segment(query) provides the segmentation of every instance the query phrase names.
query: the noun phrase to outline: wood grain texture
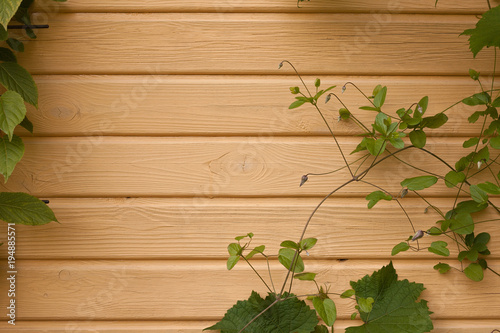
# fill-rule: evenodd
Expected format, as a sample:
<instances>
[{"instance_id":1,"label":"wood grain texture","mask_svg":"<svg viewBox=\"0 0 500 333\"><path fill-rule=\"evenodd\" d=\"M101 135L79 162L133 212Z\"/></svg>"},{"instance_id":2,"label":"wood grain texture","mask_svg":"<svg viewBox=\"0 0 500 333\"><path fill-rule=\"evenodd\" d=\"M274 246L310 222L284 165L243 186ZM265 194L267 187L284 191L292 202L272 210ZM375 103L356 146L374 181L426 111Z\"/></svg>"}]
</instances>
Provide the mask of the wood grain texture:
<instances>
[{"instance_id":1,"label":"wood grain texture","mask_svg":"<svg viewBox=\"0 0 500 333\"><path fill-rule=\"evenodd\" d=\"M473 27L478 20L472 15L418 15L400 14L381 17L365 14L220 14L181 13L161 14L89 14L76 13L56 15L50 19L51 31L40 31L37 40L27 41L26 52L19 56L19 61L33 74L290 74L294 72L288 67L278 71L278 63L284 59L292 61L302 74L373 75L463 75L471 66L485 74L491 72L493 50L483 51L474 61L468 49L466 37L457 37L463 30Z\"/></svg>"},{"instance_id":2,"label":"wood grain texture","mask_svg":"<svg viewBox=\"0 0 500 333\"><path fill-rule=\"evenodd\" d=\"M106 135L169 136L195 135L218 136L230 135L267 136L329 136L328 129L312 106L306 106L293 110L287 110L294 98L289 91L289 87L301 84L298 78L286 76L170 76L163 75L145 76L109 76L43 75L34 77L39 87L39 109L30 108L28 116L35 126L35 136L81 136L97 134ZM351 85L342 95L340 87L349 81L356 84L369 95L377 84L387 85L389 90L383 111L395 115L395 110L416 103L424 96L429 96L429 107L427 114L432 115L445 109L466 97L479 91L479 85L468 77L375 77L323 76L322 87L339 86L334 90L358 118L368 126L373 122L374 113L357 109L369 102ZM471 125L466 119L476 108L460 104L448 111L449 122L440 129L427 131L427 135L466 136L479 134L481 123ZM358 127L352 122L337 123L339 104L335 99L325 106L322 98L320 105L330 123L335 123L335 134L340 135L352 135L360 132ZM308 76L303 79L313 87L314 77ZM22 135L31 135L24 131L18 131Z\"/></svg>"},{"instance_id":3,"label":"wood grain texture","mask_svg":"<svg viewBox=\"0 0 500 333\"><path fill-rule=\"evenodd\" d=\"M87 332L100 332L105 333L109 332L118 333L155 332L168 333L200 333L205 328L214 324L214 321L124 321L111 322L101 321L97 322L87 321L57 322L46 322L42 321L36 322L24 321L16 323L16 332L28 333L32 333ZM500 320L435 320L433 333L488 333L500 326ZM344 332L347 327L358 325L358 321L344 320L337 320L335 323L335 332ZM11 332L12 328L7 326L4 322L0 322L0 332ZM204 331L208 333L214 333L217 331Z\"/></svg>"},{"instance_id":4,"label":"wood grain texture","mask_svg":"<svg viewBox=\"0 0 500 333\"><path fill-rule=\"evenodd\" d=\"M253 288L264 293L261 283L247 266L239 265L232 272L227 271L225 261L142 261L80 261L76 260L60 261L43 260L39 261L18 261L16 284L20 290L16 295L16 303L20 305L17 312L17 320L128 320L218 320L237 299L247 298ZM435 260L424 261L412 260L393 262L400 277L423 283L426 288L421 297L428 299L433 319L498 319L499 308L500 280L491 274L487 274L483 283L472 282L462 273L454 271L444 277L432 269ZM349 280L360 278L387 264L387 260L354 261L350 260L345 262L308 260L306 264L309 270L319 273L318 283L328 282L332 287L331 292L342 292L349 287ZM348 319L353 310L354 302L349 299L336 299L339 319ZM295 283L295 291L298 295L311 293L314 288L310 283ZM272 262L271 267L276 285L285 276L278 262ZM255 262L255 269L263 272L267 270L265 262ZM5 270L0 274L2 287L6 288ZM500 267L499 262L493 261L488 265L498 271ZM1 306L5 305L7 299L2 297ZM483 307L486 298L489 306Z\"/></svg>"},{"instance_id":5,"label":"wood grain texture","mask_svg":"<svg viewBox=\"0 0 500 333\"><path fill-rule=\"evenodd\" d=\"M61 224L53 223L38 227L16 226L17 259L173 259L186 260L198 258L226 259L228 255L226 247L236 236L253 232L255 245L266 245L266 254L277 254L280 242L287 239L298 240L307 219L319 200L310 198L249 199L130 199L51 199L50 204ZM394 203L382 202L369 211L366 206L367 201L363 198L351 199L342 198L328 200L318 212L308 228L306 236L319 238L318 244L310 252L311 259L390 259L391 248L414 233L402 210ZM441 217L431 210L425 213L426 204L419 199L405 198L402 202L416 229L429 230ZM476 234L487 231L493 236L488 246L492 253L487 259L499 258L500 242L497 236L498 220L490 223L478 224L475 229ZM414 259L423 258L439 260L437 256L424 249L439 237L425 237L419 243L424 250L417 252L410 251L399 254L396 258ZM453 199L432 199L431 203L445 212L452 207ZM498 218L498 214L491 209L474 217L476 222ZM458 254L456 246L449 244L452 259ZM7 248L0 249L0 258L7 258ZM0 236L0 242L6 243L6 233ZM448 240L443 236L439 240Z\"/></svg>"},{"instance_id":6,"label":"wood grain texture","mask_svg":"<svg viewBox=\"0 0 500 333\"><path fill-rule=\"evenodd\" d=\"M309 196L322 197L351 178L347 170L343 169L336 173L311 180L300 189L298 185L303 173L323 173L343 167L344 163L333 140L329 138L273 137L210 138L196 137L174 137L170 138L154 137L104 137L97 135L84 138L25 138L26 153L7 183L0 185L0 191L26 191L36 196L49 197L169 197L178 196L202 198L222 197ZM399 162L395 164L388 159L374 167L363 180L377 183L395 196L401 191L400 181L408 177L410 169L412 177L416 175L413 169ZM461 148L464 138L430 138L426 147L451 164L470 151ZM450 170L435 158L419 150L410 149L399 154L400 158L425 170L443 176ZM377 189L362 182L355 182L340 191L336 196L364 196ZM422 194L433 196L452 196L456 193L445 187L443 182ZM359 138L339 138L339 144L347 153L353 150L359 142ZM491 174L482 172L477 180L491 179ZM346 156L351 163L360 157L355 156ZM492 150L492 159L498 155ZM363 164L361 171L369 165Z\"/></svg>"},{"instance_id":7,"label":"wood grain texture","mask_svg":"<svg viewBox=\"0 0 500 333\"><path fill-rule=\"evenodd\" d=\"M456 2L449 0L441 0L437 7L434 0L417 1L403 0L357 0L353 1L343 0L332 1L328 0L316 0L302 3L300 9L296 5L296 1L290 0L277 0L271 1L259 0L253 1L233 0L215 1L185 0L181 2L156 0L148 0L138 3L131 0L125 0L118 2L109 0L105 1L93 0L76 0L62 4L55 4L48 0L36 1L35 10L39 12L130 12L138 13L143 12L212 12L216 13L233 12L341 12L354 12L369 13L373 11L396 13L471 13L475 14L484 12L488 8L486 2L475 1L471 2Z\"/></svg>"}]
</instances>

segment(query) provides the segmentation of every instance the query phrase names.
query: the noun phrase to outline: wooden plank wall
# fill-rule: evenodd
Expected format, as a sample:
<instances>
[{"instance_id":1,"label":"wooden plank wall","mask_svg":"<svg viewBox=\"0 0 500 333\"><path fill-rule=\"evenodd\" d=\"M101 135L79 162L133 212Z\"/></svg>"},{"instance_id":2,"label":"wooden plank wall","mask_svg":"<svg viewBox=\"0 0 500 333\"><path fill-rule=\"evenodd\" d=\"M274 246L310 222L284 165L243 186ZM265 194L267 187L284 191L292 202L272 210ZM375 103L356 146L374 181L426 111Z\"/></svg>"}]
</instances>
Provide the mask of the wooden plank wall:
<instances>
[{"instance_id":1,"label":"wooden plank wall","mask_svg":"<svg viewBox=\"0 0 500 333\"><path fill-rule=\"evenodd\" d=\"M256 242L275 252L279 241L298 238L306 218L320 199L347 177L346 171L321 179L312 177L305 187L297 187L303 173L328 171L342 166L340 155L313 108L286 109L293 99L287 88L300 83L289 67L277 70L283 58L292 61L310 85L318 75L326 86L353 81L367 91L379 83L389 86L386 110L395 110L430 95L429 114L435 113L478 90L467 74L469 67L490 75L493 61L492 50L485 50L474 61L460 32L475 25L477 15L487 10L486 1L440 1L436 9L433 0L311 0L298 9L294 0L148 1L76 0L59 3L37 0L34 22L51 24L49 30L38 31L39 38L26 43L26 52L18 58L34 74L40 90L40 109L28 111L36 129L34 137L20 131L26 143L26 155L7 184L0 185L0 190L23 191L48 199L60 222L40 227L17 227L17 332L198 332L217 321L237 299L246 298L252 289L264 291L249 269L242 265L228 273L225 268L226 246L236 235L254 231ZM372 191L368 185L354 184L327 202L314 219L307 234L320 240L306 263L338 292L348 289L350 279L357 279L389 262L391 247L413 232L397 206L385 202L368 212L363 196ZM425 283L424 297L428 299L437 332L489 332L500 327L500 280L488 273L482 283L473 283L457 272L442 277L431 268L440 259L424 251L399 255L393 262L401 277ZM450 121L439 135L429 137L429 148L453 163L460 155L461 142L481 128L466 123L471 108L458 107L450 111ZM396 194L409 169L385 163L370 178ZM336 123L337 104L333 103L324 109L346 151L352 150L359 140L352 124ZM403 200L418 228L427 228L437 218L415 197ZM498 227L491 223L480 228L493 234L491 267L500 270ZM440 164L425 155L410 151L405 157L427 169L443 174ZM339 300L338 332L350 325L351 301ZM443 207L450 203L449 192L442 186L427 192L436 206ZM350 88L344 95L347 105L362 106L360 95ZM1 269L1 307L6 306L6 269ZM0 324L0 332L13 332L4 317ZM297 293L309 293L309 284L297 284ZM284 273L274 261L275 281ZM6 261L6 246L0 247L3 268ZM374 114L362 113L360 119L370 121ZM265 262L257 261L256 268L264 269ZM496 216L488 211L484 218Z\"/></svg>"}]
</instances>

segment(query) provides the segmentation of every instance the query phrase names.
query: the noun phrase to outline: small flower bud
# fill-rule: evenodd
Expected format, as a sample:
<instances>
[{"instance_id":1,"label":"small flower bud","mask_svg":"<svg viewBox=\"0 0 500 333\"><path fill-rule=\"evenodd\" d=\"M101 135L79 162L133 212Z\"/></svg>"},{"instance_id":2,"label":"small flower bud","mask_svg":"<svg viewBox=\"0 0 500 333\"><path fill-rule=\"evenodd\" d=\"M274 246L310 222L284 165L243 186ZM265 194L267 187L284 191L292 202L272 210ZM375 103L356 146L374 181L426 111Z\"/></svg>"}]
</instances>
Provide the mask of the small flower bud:
<instances>
[{"instance_id":1,"label":"small flower bud","mask_svg":"<svg viewBox=\"0 0 500 333\"><path fill-rule=\"evenodd\" d=\"M418 230L412 238L411 240L414 241L423 237L424 236L424 232L422 230Z\"/></svg>"},{"instance_id":2,"label":"small flower bud","mask_svg":"<svg viewBox=\"0 0 500 333\"><path fill-rule=\"evenodd\" d=\"M405 197L408 192L408 190L409 189L405 188L400 192L400 197L403 198Z\"/></svg>"},{"instance_id":3,"label":"small flower bud","mask_svg":"<svg viewBox=\"0 0 500 333\"><path fill-rule=\"evenodd\" d=\"M300 91L299 87L291 87L289 88L292 94L298 94Z\"/></svg>"},{"instance_id":4,"label":"small flower bud","mask_svg":"<svg viewBox=\"0 0 500 333\"><path fill-rule=\"evenodd\" d=\"M301 181L299 187L301 187L304 183L308 181L308 177L307 175L303 175L301 179Z\"/></svg>"},{"instance_id":5,"label":"small flower bud","mask_svg":"<svg viewBox=\"0 0 500 333\"><path fill-rule=\"evenodd\" d=\"M344 93L346 89L346 85L344 85L341 90L342 93Z\"/></svg>"},{"instance_id":6,"label":"small flower bud","mask_svg":"<svg viewBox=\"0 0 500 333\"><path fill-rule=\"evenodd\" d=\"M331 98L331 94L328 94L325 100L325 104L329 102Z\"/></svg>"},{"instance_id":7,"label":"small flower bud","mask_svg":"<svg viewBox=\"0 0 500 333\"><path fill-rule=\"evenodd\" d=\"M283 65L283 63L282 61L279 65L278 69L281 69Z\"/></svg>"}]
</instances>

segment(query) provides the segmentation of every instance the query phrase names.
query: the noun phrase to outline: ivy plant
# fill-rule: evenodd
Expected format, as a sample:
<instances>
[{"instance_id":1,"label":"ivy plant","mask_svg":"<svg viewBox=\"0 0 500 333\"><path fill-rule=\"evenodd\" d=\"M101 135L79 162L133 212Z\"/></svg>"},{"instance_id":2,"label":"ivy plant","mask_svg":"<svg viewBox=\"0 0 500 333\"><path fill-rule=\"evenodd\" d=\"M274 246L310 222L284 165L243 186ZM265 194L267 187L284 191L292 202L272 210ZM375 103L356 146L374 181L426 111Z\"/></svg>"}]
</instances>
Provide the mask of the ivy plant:
<instances>
[{"instance_id":1,"label":"ivy plant","mask_svg":"<svg viewBox=\"0 0 500 333\"><path fill-rule=\"evenodd\" d=\"M16 127L21 126L33 134L33 125L26 115L26 103L38 108L38 90L35 82L29 72L17 62L16 52L24 52L23 42L9 36L9 22L16 22L21 23L21 27L29 38L36 38L29 14L29 9L34 0L1 0L2 11L0 17L0 40L5 42L0 48L0 83L5 90L0 97L0 171L6 183L16 166L23 157L25 149L22 139L14 133ZM0 220L10 223L32 225L41 225L57 220L54 214L45 202L25 193L1 192L0 197Z\"/></svg>"},{"instance_id":2,"label":"ivy plant","mask_svg":"<svg viewBox=\"0 0 500 333\"><path fill-rule=\"evenodd\" d=\"M387 86L377 85L369 96L350 81L341 87L341 94L349 87L356 89L367 103L356 111L345 104L339 94L334 92L335 85L321 90L321 79L315 79L313 90L309 88L293 65L285 59L278 68L286 64L292 67L302 83L302 87L291 87L290 92L296 97L288 109L310 105L316 110L328 129L345 164L341 169L347 169L350 176L343 184L333 189L319 202L310 215L297 242L290 240L283 241L276 258L288 271L280 290L275 289L268 261L274 256L266 254L264 245L250 247L253 233L237 237L228 247L229 258L226 265L230 271L241 259L248 264L267 288L268 294L265 299L253 291L248 300L237 302L218 323L205 329L219 330L223 333L250 332L328 332L328 326L333 330L337 315L336 305L331 296L336 295L342 298L352 298L356 304L352 319L358 315L364 323L360 326L346 328L346 333L377 332L430 332L433 328L427 301L418 298L425 287L421 284L399 279L391 262L372 274L350 283L352 288L340 293L332 292L328 286L320 286L316 280L317 273L306 271L302 254L312 249L318 239L305 237L307 229L314 215L326 200L339 190L353 183L363 183L374 190L366 194L367 208L372 209L381 201L393 201L403 210L413 233L392 248L391 255L410 250L417 251L425 250L439 256L450 256L449 242L455 243L458 250L458 267L445 263L437 263L433 268L443 274L453 269L462 272L472 281L482 281L486 270L496 275L500 274L487 265L486 257L490 254L488 246L491 236L478 230L482 224L498 222L500 218L479 221L476 213L488 209L500 214L500 209L491 201L490 196L500 194L500 174L494 171L500 152L500 117L497 109L500 105L499 89L494 89L497 49L500 45L500 6L492 8L488 0L489 10L479 19L475 28L465 30L462 35L469 36L469 46L474 57L484 48L492 47L495 55L491 87L486 87L477 71L470 69L469 76L480 85L481 92L468 96L442 111L432 115L426 114L430 99L425 96L392 114L385 111L384 105L388 92ZM473 111L468 119L469 123L482 122L481 130L477 135L464 141L463 148L468 151L453 165L426 148L428 133L445 125L448 120L447 111L460 104L483 107L481 111ZM335 100L339 104L337 122L354 123L361 131L360 142L350 154L361 155L352 163L348 162L348 155L338 141L331 124L319 106L323 96L325 103ZM398 193L392 193L376 183L367 182L364 178L388 158L413 168L415 174L398 181L400 186ZM415 230L412 218L404 206L404 198L410 193L424 201L440 218L426 230ZM407 150L415 150L440 162L448 170L441 174L427 170L425 166L416 166L405 160L401 153ZM444 186L453 192L454 201L449 210L443 211L422 194L426 189L439 185ZM312 281L317 289L310 295L293 295L292 288L293 280ZM267 263L269 277L267 281L249 261L256 255L262 255ZM373 123L366 125L357 118L357 112L373 112ZM440 238L426 247L420 245L419 240L424 236ZM330 174L337 171L303 175L298 186L304 186L311 176ZM477 181L477 175L492 175L488 181ZM311 300L315 313L300 297Z\"/></svg>"}]
</instances>

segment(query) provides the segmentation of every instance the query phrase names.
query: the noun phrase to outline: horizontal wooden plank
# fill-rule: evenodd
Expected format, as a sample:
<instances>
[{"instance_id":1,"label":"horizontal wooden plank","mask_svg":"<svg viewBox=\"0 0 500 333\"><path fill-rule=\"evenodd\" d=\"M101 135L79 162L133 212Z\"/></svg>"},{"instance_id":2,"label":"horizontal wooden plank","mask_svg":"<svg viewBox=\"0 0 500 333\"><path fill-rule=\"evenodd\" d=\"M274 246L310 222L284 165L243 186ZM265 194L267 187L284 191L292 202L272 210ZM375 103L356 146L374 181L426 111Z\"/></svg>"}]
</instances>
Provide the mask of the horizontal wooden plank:
<instances>
[{"instance_id":1,"label":"horizontal wooden plank","mask_svg":"<svg viewBox=\"0 0 500 333\"><path fill-rule=\"evenodd\" d=\"M16 226L17 259L162 259L227 258L227 245L234 241L235 236L251 232L255 234L254 243L266 245L266 254L277 254L280 242L287 239L298 240L308 217L320 200L311 198L261 199L142 199L133 198L129 199L51 199L50 204L60 222L38 227ZM311 259L357 259L370 258L389 259L392 247L414 233L402 210L395 203L381 202L374 208L368 211L365 198L351 199L342 198L328 200L318 212L308 228L306 236L319 238L318 244L310 252ZM402 202L416 229L428 230L441 218L432 209L425 213L426 204L419 199L405 198ZM476 225L475 233L488 232L493 236L488 246L492 253L488 258L500 258L500 245L497 221ZM424 249L438 237L425 237L419 243L423 251L402 253L395 257L408 259L425 258L440 260L437 256ZM453 200L432 199L431 203L445 212L452 207ZM493 220L499 216L491 209L475 217L475 221ZM450 245L451 257L456 258L457 247ZM0 257L7 258L7 246L0 250ZM6 243L7 234L0 234L0 242Z\"/></svg>"},{"instance_id":2,"label":"horizontal wooden plank","mask_svg":"<svg viewBox=\"0 0 500 333\"><path fill-rule=\"evenodd\" d=\"M233 271L228 272L224 261L149 261L145 260L125 261L43 261L17 261L16 302L19 306L16 312L17 320L68 320L218 320L236 300L248 297L252 289L264 292L262 284L249 268L243 265L236 266ZM426 299L435 319L497 319L500 312L500 302L495 295L500 295L500 279L489 272L481 283L470 281L464 274L454 271L442 276L431 268L436 260L424 261L413 260L393 262L400 277L425 284L426 289L421 296ZM327 282L332 286L330 292L340 293L349 288L349 280L357 279L385 265L389 261L356 261L350 260L345 262L308 260L306 264L307 270L319 272L317 279L319 283ZM335 298L340 319L347 319L354 310L353 300ZM294 283L298 295L311 293L315 289L310 282ZM275 284L279 284L285 274L277 262L271 262ZM267 266L263 261L255 263L254 267L266 276ZM2 291L7 289L6 270L0 272ZM489 263L493 269L500 270L500 264L494 261ZM8 298L3 297L0 304L5 307ZM484 301L488 299L488 306L484 307Z\"/></svg>"},{"instance_id":3,"label":"horizontal wooden plank","mask_svg":"<svg viewBox=\"0 0 500 333\"><path fill-rule=\"evenodd\" d=\"M26 153L7 183L0 185L0 190L13 192L24 191L43 197L151 197L182 196L202 198L228 197L293 196L323 196L352 178L345 168L336 173L321 177L312 177L308 183L299 188L298 184L303 174L311 172L322 173L343 167L344 163L334 142L331 138L270 137L206 138L194 137L104 137L97 135L84 138L25 138ZM388 159L377 165L363 180L377 183L395 196L401 191L400 181L408 177L419 175L416 171L401 163ZM463 138L430 138L426 147L451 164L472 149L461 149ZM400 158L425 170L444 176L449 170L437 159L419 150L410 149L399 153ZM363 196L377 189L362 182L354 182L337 193L341 196ZM456 191L446 188L443 182L422 193L431 196L454 196ZM345 137L339 139L339 144L347 154L353 150L359 142L359 138ZM491 179L491 174L482 172L478 179ZM346 156L351 163L360 158L355 155ZM360 170L369 167L365 162ZM492 158L497 156L492 150Z\"/></svg>"},{"instance_id":4,"label":"horizontal wooden plank","mask_svg":"<svg viewBox=\"0 0 500 333\"><path fill-rule=\"evenodd\" d=\"M362 12L369 13L373 11L395 13L481 13L488 9L486 2L463 2L457 3L450 0L441 0L437 7L434 0L418 1L400 0L396 1L378 0L358 0L354 1L338 0L334 2L327 0L315 0L301 4L300 9L296 5L296 0L275 0L271 2L262 0L251 1L229 0L214 2L195 0L185 0L181 2L154 0L149 0L139 4L131 0L124 0L119 2L91 0L75 0L62 4L53 2L49 0L36 1L35 11L44 13L65 12L186 12L212 12L216 13L235 12L336 12Z\"/></svg>"},{"instance_id":5,"label":"horizontal wooden plank","mask_svg":"<svg viewBox=\"0 0 500 333\"><path fill-rule=\"evenodd\" d=\"M144 76L42 76L35 77L39 90L39 110L30 107L29 117L35 126L35 136L123 135L171 136L180 135L257 135L262 136L281 135L329 135L328 130L315 110L306 106L291 111L287 108L294 99L287 88L301 84L298 78L286 76L169 76L162 75ZM337 85L333 92L340 94L342 84L353 82L369 95L377 84L388 85L388 93L383 111L395 115L395 110L416 103L424 96L429 96L429 115L439 112L468 96L478 92L479 85L468 77L361 77L327 76L321 78L323 87ZM440 129L428 131L428 135L465 136L479 133L481 124L471 125L466 118L477 109L461 104L446 112L450 118L448 124ZM374 112L357 110L369 102L351 85L340 97L358 118L368 126L373 121ZM359 132L359 128L351 122L337 122L339 103L334 99L327 105L319 103L329 122L334 124L334 130L337 135L351 135ZM304 77L305 81L312 86L315 77ZM26 131L19 134L29 135Z\"/></svg>"},{"instance_id":6,"label":"horizontal wooden plank","mask_svg":"<svg viewBox=\"0 0 500 333\"><path fill-rule=\"evenodd\" d=\"M26 52L19 55L19 60L32 74L292 74L291 68L278 69L278 65L284 58L292 61L303 74L353 75L358 74L389 75L393 74L412 75L464 75L472 67L484 73L492 72L493 50L483 51L474 61L467 45L467 37L457 37L462 31L475 25L477 18L473 15L418 15L400 14L376 19L370 14L202 14L195 13L137 14L75 14L54 15L50 21L51 28L39 32L37 40L26 41Z\"/></svg>"},{"instance_id":7,"label":"horizontal wooden plank","mask_svg":"<svg viewBox=\"0 0 500 333\"><path fill-rule=\"evenodd\" d=\"M30 333L85 332L100 332L104 333L108 332L119 333L152 332L171 333L199 333L205 328L214 324L214 321L188 321L184 322L176 321L166 321L168 322L156 321L152 322L148 321L95 322L91 321L55 322L49 322L41 321L37 322L23 321L17 323L15 328L16 332ZM434 329L432 333L481 333L490 332L500 326L500 320L433 320ZM357 321L345 320L337 320L335 323L335 332L344 332L347 327L359 325ZM0 323L0 332L11 332L13 326L9 326L4 321ZM205 331L208 333L217 331Z\"/></svg>"}]
</instances>

